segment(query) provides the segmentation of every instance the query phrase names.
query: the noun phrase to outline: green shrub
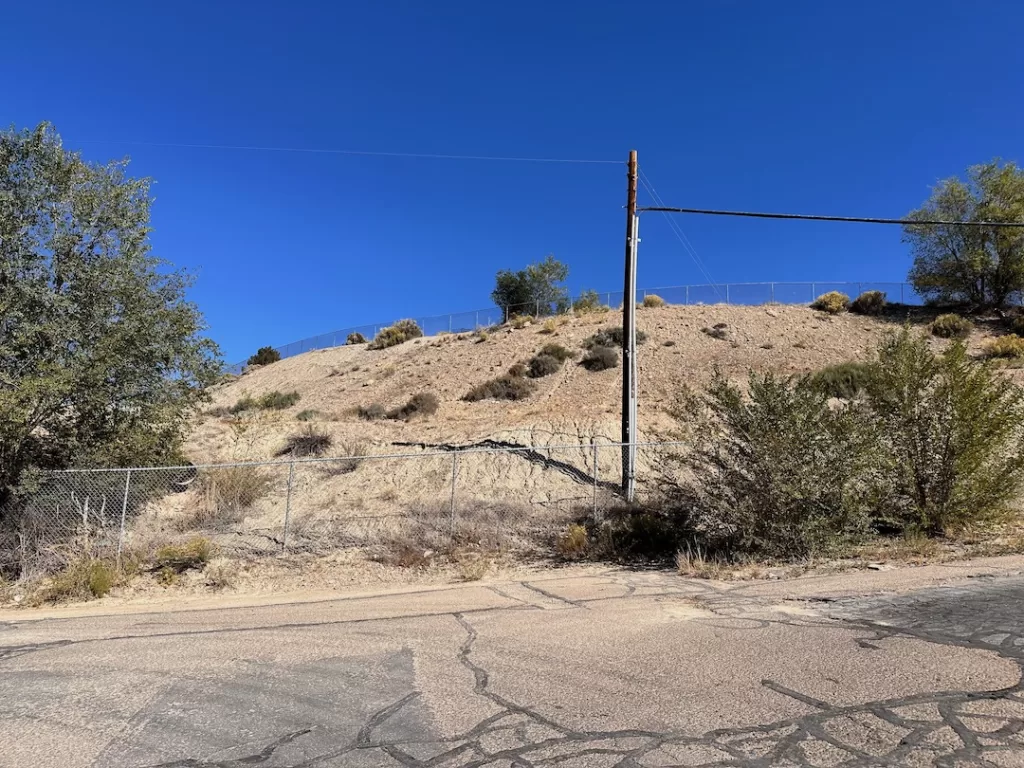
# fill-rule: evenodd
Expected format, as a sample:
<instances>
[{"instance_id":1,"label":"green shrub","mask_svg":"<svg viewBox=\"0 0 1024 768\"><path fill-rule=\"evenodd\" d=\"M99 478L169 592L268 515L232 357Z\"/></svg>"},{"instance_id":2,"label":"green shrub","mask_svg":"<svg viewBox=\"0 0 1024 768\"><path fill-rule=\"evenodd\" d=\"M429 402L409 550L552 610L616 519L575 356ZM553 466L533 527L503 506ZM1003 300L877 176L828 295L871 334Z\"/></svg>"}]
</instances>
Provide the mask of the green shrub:
<instances>
[{"instance_id":1,"label":"green shrub","mask_svg":"<svg viewBox=\"0 0 1024 768\"><path fill-rule=\"evenodd\" d=\"M395 409L388 413L389 418L407 421L416 416L426 416L433 415L437 411L439 404L438 398L433 393L427 392L414 394L404 406Z\"/></svg>"},{"instance_id":2,"label":"green shrub","mask_svg":"<svg viewBox=\"0 0 1024 768\"><path fill-rule=\"evenodd\" d=\"M925 339L905 329L890 336L880 346L879 359L868 388L869 401L880 422L883 434L893 501L886 505L892 522L932 534L983 524L999 518L1018 494L1024 480L1024 431L1024 393L988 364L971 360L962 341L955 342L939 356L930 350Z\"/></svg>"},{"instance_id":3,"label":"green shrub","mask_svg":"<svg viewBox=\"0 0 1024 768\"><path fill-rule=\"evenodd\" d=\"M931 333L936 336L943 338L962 338L967 336L973 327L970 321L953 313L949 313L938 316L931 325Z\"/></svg>"},{"instance_id":4,"label":"green shrub","mask_svg":"<svg viewBox=\"0 0 1024 768\"><path fill-rule=\"evenodd\" d=\"M619 363L618 353L615 349L605 346L593 346L581 361L581 365L590 371L595 372L606 370L616 367Z\"/></svg>"},{"instance_id":5,"label":"green shrub","mask_svg":"<svg viewBox=\"0 0 1024 768\"><path fill-rule=\"evenodd\" d=\"M578 314L585 314L597 311L601 311L608 308L601 302L599 295L593 290L582 291L578 298L572 302L572 310Z\"/></svg>"},{"instance_id":6,"label":"green shrub","mask_svg":"<svg viewBox=\"0 0 1024 768\"><path fill-rule=\"evenodd\" d=\"M882 313L886 306L886 295L883 291L872 290L861 293L852 303L849 308L851 312L863 315L877 315Z\"/></svg>"},{"instance_id":7,"label":"green shrub","mask_svg":"<svg viewBox=\"0 0 1024 768\"><path fill-rule=\"evenodd\" d=\"M463 396L463 401L474 402L486 399L505 400L515 401L525 399L534 391L536 385L530 380L521 376L513 376L506 374L476 386Z\"/></svg>"},{"instance_id":8,"label":"green shrub","mask_svg":"<svg viewBox=\"0 0 1024 768\"><path fill-rule=\"evenodd\" d=\"M357 415L363 420L372 421L381 420L386 417L386 410L382 404L378 403L372 403L365 406L358 406L356 410Z\"/></svg>"},{"instance_id":9,"label":"green shrub","mask_svg":"<svg viewBox=\"0 0 1024 768\"><path fill-rule=\"evenodd\" d=\"M562 366L562 361L552 356L540 354L535 356L529 361L528 376L533 379L541 378L558 372Z\"/></svg>"},{"instance_id":10,"label":"green shrub","mask_svg":"<svg viewBox=\"0 0 1024 768\"><path fill-rule=\"evenodd\" d=\"M811 304L811 308L831 314L838 314L848 309L850 302L849 297L845 294L836 291L832 291L821 295Z\"/></svg>"},{"instance_id":11,"label":"green shrub","mask_svg":"<svg viewBox=\"0 0 1024 768\"><path fill-rule=\"evenodd\" d=\"M205 537L198 536L181 545L167 545L158 549L154 556L154 570L162 571L168 569L175 573L179 574L191 569L200 569L213 558L217 551L215 545Z\"/></svg>"},{"instance_id":12,"label":"green shrub","mask_svg":"<svg viewBox=\"0 0 1024 768\"><path fill-rule=\"evenodd\" d=\"M516 330L521 330L534 322L534 318L529 315L513 315L509 321L510 325Z\"/></svg>"},{"instance_id":13,"label":"green shrub","mask_svg":"<svg viewBox=\"0 0 1024 768\"><path fill-rule=\"evenodd\" d=\"M372 342L368 344L368 349L377 350L388 348L402 343L409 340L423 336L423 331L413 319L404 319L380 330Z\"/></svg>"},{"instance_id":14,"label":"green shrub","mask_svg":"<svg viewBox=\"0 0 1024 768\"><path fill-rule=\"evenodd\" d=\"M320 417L321 415L320 411L313 409L304 409L295 416L298 421L306 422L313 421Z\"/></svg>"},{"instance_id":15,"label":"green shrub","mask_svg":"<svg viewBox=\"0 0 1024 768\"><path fill-rule=\"evenodd\" d=\"M1013 334L1024 337L1024 315L1017 315L1010 320L1010 328Z\"/></svg>"},{"instance_id":16,"label":"green shrub","mask_svg":"<svg viewBox=\"0 0 1024 768\"><path fill-rule=\"evenodd\" d=\"M823 368L812 375L809 380L809 384L817 391L833 398L851 399L865 390L873 370L872 364L860 362L846 362Z\"/></svg>"},{"instance_id":17,"label":"green shrub","mask_svg":"<svg viewBox=\"0 0 1024 768\"><path fill-rule=\"evenodd\" d=\"M333 438L327 433L308 423L303 430L288 437L284 448L279 451L277 455L288 455L301 458L325 455L333 445Z\"/></svg>"},{"instance_id":18,"label":"green shrub","mask_svg":"<svg viewBox=\"0 0 1024 768\"><path fill-rule=\"evenodd\" d=\"M301 398L300 394L296 391L285 393L276 390L267 393L260 397L256 402L256 406L261 409L268 410L282 410L290 407L296 404Z\"/></svg>"},{"instance_id":19,"label":"green shrub","mask_svg":"<svg viewBox=\"0 0 1024 768\"><path fill-rule=\"evenodd\" d=\"M711 382L701 394L686 393L680 416L693 431L694 449L678 459L693 478L681 487L682 504L690 510L708 548L715 552L752 554L769 557L800 557L824 551L867 530L872 494L863 492L873 475L877 451L869 416L862 406L831 409L825 396L795 379L750 372L747 397L716 370Z\"/></svg>"},{"instance_id":20,"label":"green shrub","mask_svg":"<svg viewBox=\"0 0 1024 768\"><path fill-rule=\"evenodd\" d=\"M117 580L117 571L110 562L87 555L74 559L66 564L60 571L55 574L41 591L40 598L45 602L57 603L73 601L82 601L105 596L110 592Z\"/></svg>"},{"instance_id":21,"label":"green shrub","mask_svg":"<svg viewBox=\"0 0 1024 768\"><path fill-rule=\"evenodd\" d=\"M364 335L358 332L353 332L349 333L346 339L346 345L356 345L368 343Z\"/></svg>"},{"instance_id":22,"label":"green shrub","mask_svg":"<svg viewBox=\"0 0 1024 768\"><path fill-rule=\"evenodd\" d=\"M279 351L269 346L265 346L258 349L256 353L247 359L247 365L256 365L265 366L280 361L281 357Z\"/></svg>"},{"instance_id":23,"label":"green shrub","mask_svg":"<svg viewBox=\"0 0 1024 768\"><path fill-rule=\"evenodd\" d=\"M596 347L622 347L624 336L624 332L621 326L606 328L600 330L583 343L584 349L590 349ZM636 333L636 341L638 345L646 342L647 334L637 328Z\"/></svg>"},{"instance_id":24,"label":"green shrub","mask_svg":"<svg viewBox=\"0 0 1024 768\"><path fill-rule=\"evenodd\" d=\"M1024 339L1014 334L1009 334L986 340L983 345L983 353L985 357L992 358L1019 358L1024 356Z\"/></svg>"}]
</instances>

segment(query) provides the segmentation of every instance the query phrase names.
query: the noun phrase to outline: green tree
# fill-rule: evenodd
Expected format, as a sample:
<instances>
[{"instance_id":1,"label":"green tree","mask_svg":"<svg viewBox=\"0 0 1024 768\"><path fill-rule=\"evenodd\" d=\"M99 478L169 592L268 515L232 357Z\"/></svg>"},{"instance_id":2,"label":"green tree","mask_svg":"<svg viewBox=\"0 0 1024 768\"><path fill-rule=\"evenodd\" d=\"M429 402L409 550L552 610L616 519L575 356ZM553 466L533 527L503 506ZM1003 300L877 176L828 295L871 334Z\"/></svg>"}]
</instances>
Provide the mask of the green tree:
<instances>
[{"instance_id":1,"label":"green tree","mask_svg":"<svg viewBox=\"0 0 1024 768\"><path fill-rule=\"evenodd\" d=\"M149 180L126 177L127 160L96 165L65 149L53 127L43 124L32 130L0 132L0 511L26 469L93 464L126 465L161 462L177 457L187 420L221 370L217 346L203 335L203 319L196 307L185 299L191 278L152 255L149 240Z\"/></svg>"},{"instance_id":2,"label":"green tree","mask_svg":"<svg viewBox=\"0 0 1024 768\"><path fill-rule=\"evenodd\" d=\"M918 293L938 303L967 303L978 306L1001 306L1024 289L1024 228L972 227L910 224L904 227L904 240L910 244L914 259L909 278ZM908 218L918 220L1024 222L1024 171L1012 163L993 162L968 168L966 181L956 178L944 179L935 187L929 200L920 208L910 213Z\"/></svg>"},{"instance_id":3,"label":"green tree","mask_svg":"<svg viewBox=\"0 0 1024 768\"><path fill-rule=\"evenodd\" d=\"M492 301L505 311L506 319L512 314L531 314L542 316L566 310L569 306L568 291L562 284L567 279L569 271L568 267L555 259L552 255L548 255L543 261L530 265L519 271L502 270L497 273L495 288L491 295Z\"/></svg>"}]
</instances>

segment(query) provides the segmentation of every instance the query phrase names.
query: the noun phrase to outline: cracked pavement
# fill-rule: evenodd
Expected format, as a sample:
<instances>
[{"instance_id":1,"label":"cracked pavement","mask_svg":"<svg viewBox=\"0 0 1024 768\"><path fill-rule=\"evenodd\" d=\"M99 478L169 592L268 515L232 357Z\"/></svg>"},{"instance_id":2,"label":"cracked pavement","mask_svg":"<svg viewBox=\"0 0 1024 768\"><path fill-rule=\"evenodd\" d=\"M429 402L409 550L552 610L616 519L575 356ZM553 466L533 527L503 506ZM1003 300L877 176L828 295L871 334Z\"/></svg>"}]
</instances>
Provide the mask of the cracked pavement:
<instances>
[{"instance_id":1,"label":"cracked pavement","mask_svg":"<svg viewBox=\"0 0 1024 768\"><path fill-rule=\"evenodd\" d=\"M37 619L28 611L0 613L0 766L217 768L335 766L505 766L620 766L627 768L715 765L786 766L1024 766L1024 558L995 558L975 563L809 577L782 582L720 583L688 580L663 571L552 572L524 582L482 583L286 604L71 616L56 611Z\"/></svg>"}]
</instances>

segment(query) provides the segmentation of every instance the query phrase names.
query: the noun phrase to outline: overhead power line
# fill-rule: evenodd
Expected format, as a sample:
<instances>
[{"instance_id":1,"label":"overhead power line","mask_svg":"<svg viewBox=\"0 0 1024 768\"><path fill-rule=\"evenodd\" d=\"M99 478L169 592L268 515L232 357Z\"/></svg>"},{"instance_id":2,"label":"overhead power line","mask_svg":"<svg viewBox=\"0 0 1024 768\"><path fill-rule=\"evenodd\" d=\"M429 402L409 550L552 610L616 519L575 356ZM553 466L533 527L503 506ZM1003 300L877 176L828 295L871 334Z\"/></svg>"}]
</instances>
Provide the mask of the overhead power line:
<instances>
[{"instance_id":1,"label":"overhead power line","mask_svg":"<svg viewBox=\"0 0 1024 768\"><path fill-rule=\"evenodd\" d=\"M981 220L973 221L958 221L938 220L832 216L824 215L718 210L713 209L681 208L661 206L637 207L638 212L646 211L668 213L682 213L704 215L742 217L773 219L823 221L899 225L932 225L1024 228L1024 222L1002 222Z\"/></svg>"},{"instance_id":2,"label":"overhead power line","mask_svg":"<svg viewBox=\"0 0 1024 768\"><path fill-rule=\"evenodd\" d=\"M332 154L340 155L459 160L549 163L584 164L623 164L618 160L506 156L497 156L377 151L346 149L287 147L247 145L233 145L166 142L125 141L103 140L86 140L78 143L95 144L99 143L151 147L276 152L287 153Z\"/></svg>"}]
</instances>

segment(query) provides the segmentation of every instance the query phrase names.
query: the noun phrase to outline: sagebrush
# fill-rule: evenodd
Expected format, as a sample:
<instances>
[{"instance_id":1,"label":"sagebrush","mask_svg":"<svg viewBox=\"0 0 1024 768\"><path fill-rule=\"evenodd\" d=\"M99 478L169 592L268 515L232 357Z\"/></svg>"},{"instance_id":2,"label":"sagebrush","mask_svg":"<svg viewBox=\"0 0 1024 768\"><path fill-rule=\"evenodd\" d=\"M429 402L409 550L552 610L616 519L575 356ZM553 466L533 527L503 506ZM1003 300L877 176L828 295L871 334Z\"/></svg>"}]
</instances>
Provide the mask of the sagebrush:
<instances>
[{"instance_id":1,"label":"sagebrush","mask_svg":"<svg viewBox=\"0 0 1024 768\"><path fill-rule=\"evenodd\" d=\"M618 352L614 349L606 346L593 346L582 359L580 364L589 371L596 372L607 370L618 366L619 362Z\"/></svg>"},{"instance_id":2,"label":"sagebrush","mask_svg":"<svg viewBox=\"0 0 1024 768\"><path fill-rule=\"evenodd\" d=\"M379 331L373 341L368 344L368 349L379 350L395 346L409 340L423 336L423 332L419 325L412 319L403 319Z\"/></svg>"},{"instance_id":3,"label":"sagebrush","mask_svg":"<svg viewBox=\"0 0 1024 768\"><path fill-rule=\"evenodd\" d=\"M388 417L392 419L403 420L407 421L415 417L424 417L432 415L437 411L439 404L438 398L432 392L424 392L413 395L406 404L393 410L388 413Z\"/></svg>"},{"instance_id":4,"label":"sagebrush","mask_svg":"<svg viewBox=\"0 0 1024 768\"><path fill-rule=\"evenodd\" d=\"M847 295L837 291L831 291L817 297L811 305L811 308L831 314L838 314L845 311L849 308L850 301Z\"/></svg>"},{"instance_id":5,"label":"sagebrush","mask_svg":"<svg viewBox=\"0 0 1024 768\"><path fill-rule=\"evenodd\" d=\"M281 360L280 352L272 347L265 346L258 349L256 353L249 357L247 361L247 365L254 365L265 366L277 362Z\"/></svg>"},{"instance_id":6,"label":"sagebrush","mask_svg":"<svg viewBox=\"0 0 1024 768\"><path fill-rule=\"evenodd\" d=\"M876 290L870 290L862 293L851 303L849 307L850 311L856 314L867 315L879 315L886 309L886 293Z\"/></svg>"},{"instance_id":7,"label":"sagebrush","mask_svg":"<svg viewBox=\"0 0 1024 768\"><path fill-rule=\"evenodd\" d=\"M972 328L972 323L967 319L953 313L949 313L938 316L931 325L931 333L936 336L943 338L962 338L967 336L970 332Z\"/></svg>"}]
</instances>

